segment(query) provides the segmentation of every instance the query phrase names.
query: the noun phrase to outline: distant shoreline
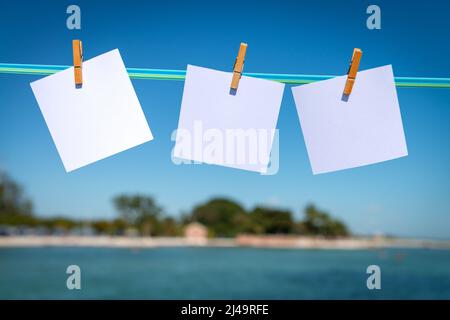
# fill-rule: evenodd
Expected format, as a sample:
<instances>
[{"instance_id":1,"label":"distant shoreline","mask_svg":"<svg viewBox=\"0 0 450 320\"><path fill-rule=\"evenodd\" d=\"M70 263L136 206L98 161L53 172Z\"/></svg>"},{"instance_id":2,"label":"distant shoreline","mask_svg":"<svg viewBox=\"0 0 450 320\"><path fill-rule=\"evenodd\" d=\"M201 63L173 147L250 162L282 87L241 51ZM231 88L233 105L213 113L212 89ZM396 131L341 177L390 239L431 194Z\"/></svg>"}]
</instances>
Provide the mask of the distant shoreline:
<instances>
[{"instance_id":1,"label":"distant shoreline","mask_svg":"<svg viewBox=\"0 0 450 320\"><path fill-rule=\"evenodd\" d=\"M384 238L380 237L366 238L350 238L332 239L309 237L285 236L264 236L242 235L235 238L213 238L209 239L201 238L169 237L135 237L113 236L71 236L10 236L0 237L0 248L27 247L93 247L116 248L150 248L173 247L238 247L271 248L312 249L336 249L351 250L366 249L389 248L407 248L450 249L450 241L395 238Z\"/></svg>"}]
</instances>

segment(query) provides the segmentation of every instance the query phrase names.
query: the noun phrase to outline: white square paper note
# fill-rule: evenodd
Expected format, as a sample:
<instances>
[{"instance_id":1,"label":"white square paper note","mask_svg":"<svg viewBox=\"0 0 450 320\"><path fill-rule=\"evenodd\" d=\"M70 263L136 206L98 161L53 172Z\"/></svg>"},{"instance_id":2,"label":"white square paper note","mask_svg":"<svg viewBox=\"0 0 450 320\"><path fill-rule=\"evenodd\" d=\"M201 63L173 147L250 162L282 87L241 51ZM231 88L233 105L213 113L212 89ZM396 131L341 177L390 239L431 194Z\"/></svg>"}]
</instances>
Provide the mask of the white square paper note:
<instances>
[{"instance_id":1,"label":"white square paper note","mask_svg":"<svg viewBox=\"0 0 450 320\"><path fill-rule=\"evenodd\" d=\"M126 70L118 49L116 49L83 62L83 83L82 88L75 88L73 67L49 76L31 83L32 89L66 170L68 172L138 145L153 139L152 135Z\"/></svg>"},{"instance_id":2,"label":"white square paper note","mask_svg":"<svg viewBox=\"0 0 450 320\"><path fill-rule=\"evenodd\" d=\"M402 157L408 154L391 64L390 65L358 72L351 95L347 99L342 95L347 76L343 76L292 88L295 101L312 169L314 174L329 172L366 165Z\"/></svg>"},{"instance_id":3,"label":"white square paper note","mask_svg":"<svg viewBox=\"0 0 450 320\"><path fill-rule=\"evenodd\" d=\"M174 152L174 157L199 162L219 165L263 173L267 173L284 87L282 83L244 76L240 79L239 86L235 93L230 92L232 73L225 72L194 66L188 64L184 89Z\"/></svg>"}]
</instances>

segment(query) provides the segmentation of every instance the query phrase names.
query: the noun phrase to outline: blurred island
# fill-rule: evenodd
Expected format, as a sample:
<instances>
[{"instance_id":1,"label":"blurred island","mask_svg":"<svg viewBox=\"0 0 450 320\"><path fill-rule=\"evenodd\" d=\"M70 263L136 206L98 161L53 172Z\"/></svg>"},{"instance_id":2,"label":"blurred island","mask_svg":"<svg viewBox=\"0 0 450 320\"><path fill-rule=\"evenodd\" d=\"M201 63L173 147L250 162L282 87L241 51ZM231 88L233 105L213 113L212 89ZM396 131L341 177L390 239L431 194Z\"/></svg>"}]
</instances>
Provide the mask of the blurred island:
<instances>
[{"instance_id":1,"label":"blurred island","mask_svg":"<svg viewBox=\"0 0 450 320\"><path fill-rule=\"evenodd\" d=\"M216 198L193 208L191 212L183 215L178 219L167 215L164 210L152 197L144 195L118 195L112 201L118 214L117 218L110 220L103 219L86 221L60 217L45 218L34 215L31 201L25 198L21 187L5 174L0 173L0 233L5 234L9 230L15 230L29 233L33 231L42 234L57 234L80 233L96 235L123 235L148 236L183 236L187 225L194 222L206 226L208 233L208 237L235 237L240 234L290 234L332 237L344 237L349 236L349 231L344 223L333 218L328 214L319 210L311 204L305 210L303 219L299 221L294 220L292 212L275 208L257 207L250 211L245 210L240 204L228 199Z\"/></svg>"},{"instance_id":2,"label":"blurred island","mask_svg":"<svg viewBox=\"0 0 450 320\"><path fill-rule=\"evenodd\" d=\"M215 198L193 208L190 213L184 213L178 218L171 217L151 196L136 194L122 194L111 199L118 214L115 219L77 220L62 216L54 217L40 217L34 214L32 202L24 196L23 189L5 173L0 172L0 246L32 246L55 245L82 246L143 247L197 245L313 248L343 248L406 247L429 247L450 248L450 242L425 240L401 239L390 237L353 237L345 223L312 205L308 205L304 210L301 219L295 220L292 211L271 207L258 206L249 211L233 200L222 198Z\"/></svg>"}]
</instances>

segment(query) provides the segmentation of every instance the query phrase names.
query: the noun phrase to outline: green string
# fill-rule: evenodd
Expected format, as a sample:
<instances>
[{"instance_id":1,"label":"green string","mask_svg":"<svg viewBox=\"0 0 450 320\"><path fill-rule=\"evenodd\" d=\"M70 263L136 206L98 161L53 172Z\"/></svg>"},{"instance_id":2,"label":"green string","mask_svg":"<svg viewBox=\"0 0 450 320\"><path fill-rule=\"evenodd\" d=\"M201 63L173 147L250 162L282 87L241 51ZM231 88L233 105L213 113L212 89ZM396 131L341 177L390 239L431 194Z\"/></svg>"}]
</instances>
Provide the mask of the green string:
<instances>
[{"instance_id":1,"label":"green string","mask_svg":"<svg viewBox=\"0 0 450 320\"><path fill-rule=\"evenodd\" d=\"M0 63L0 73L38 75L50 75L71 67L70 66L58 65L43 65L21 64L14 64ZM162 80L173 80L184 81L186 74L186 70L180 70L152 69L132 68L126 68L130 78L137 79ZM253 73L243 73L243 75L275 81L290 84L304 84L329 79L335 77L331 75L310 75L288 74L275 74ZM450 88L450 78L437 78L415 77L395 77L395 84L399 87L421 87L444 88Z\"/></svg>"}]
</instances>

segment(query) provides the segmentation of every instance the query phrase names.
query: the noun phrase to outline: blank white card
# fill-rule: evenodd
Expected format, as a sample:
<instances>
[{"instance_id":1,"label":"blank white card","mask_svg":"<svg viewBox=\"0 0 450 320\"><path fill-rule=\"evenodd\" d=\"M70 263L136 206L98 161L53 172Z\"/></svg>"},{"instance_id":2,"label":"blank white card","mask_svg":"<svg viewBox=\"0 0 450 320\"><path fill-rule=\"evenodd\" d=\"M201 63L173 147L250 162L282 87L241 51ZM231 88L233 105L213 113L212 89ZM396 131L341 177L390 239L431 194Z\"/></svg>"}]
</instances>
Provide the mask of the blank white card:
<instances>
[{"instance_id":1,"label":"blank white card","mask_svg":"<svg viewBox=\"0 0 450 320\"><path fill-rule=\"evenodd\" d=\"M116 49L83 62L83 83L82 88L75 88L73 67L49 76L31 83L31 86L54 142L67 172L77 169L81 167L138 145L153 139L151 132L126 70L118 49Z\"/></svg>"},{"instance_id":2,"label":"blank white card","mask_svg":"<svg viewBox=\"0 0 450 320\"><path fill-rule=\"evenodd\" d=\"M188 64L175 146L173 154L176 158L252 171L267 174L271 158L270 156L275 135L278 116L282 99L284 84L267 80L244 76L240 79L239 86L236 92L229 92L233 73L220 71L189 65Z\"/></svg>"},{"instance_id":3,"label":"blank white card","mask_svg":"<svg viewBox=\"0 0 450 320\"><path fill-rule=\"evenodd\" d=\"M292 88L293 93L313 173L317 174L372 164L401 157L408 155L393 73L391 65L358 72L352 92L347 98L343 96L343 92L347 76L343 76Z\"/></svg>"}]
</instances>

